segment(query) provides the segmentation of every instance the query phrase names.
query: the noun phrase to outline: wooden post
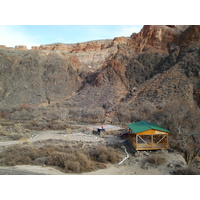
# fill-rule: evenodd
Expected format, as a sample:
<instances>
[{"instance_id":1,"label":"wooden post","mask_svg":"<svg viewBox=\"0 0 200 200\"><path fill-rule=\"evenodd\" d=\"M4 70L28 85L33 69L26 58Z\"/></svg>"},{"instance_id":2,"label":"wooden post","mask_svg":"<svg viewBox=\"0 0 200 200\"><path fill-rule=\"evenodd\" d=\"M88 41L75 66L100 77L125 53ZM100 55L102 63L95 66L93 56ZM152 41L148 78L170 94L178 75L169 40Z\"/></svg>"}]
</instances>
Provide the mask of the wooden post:
<instances>
[{"instance_id":1,"label":"wooden post","mask_svg":"<svg viewBox=\"0 0 200 200\"><path fill-rule=\"evenodd\" d=\"M138 138L136 134L136 151L138 147Z\"/></svg>"},{"instance_id":2,"label":"wooden post","mask_svg":"<svg viewBox=\"0 0 200 200\"><path fill-rule=\"evenodd\" d=\"M153 133L151 136L151 148L153 148Z\"/></svg>"},{"instance_id":3,"label":"wooden post","mask_svg":"<svg viewBox=\"0 0 200 200\"><path fill-rule=\"evenodd\" d=\"M167 141L166 147L168 150L168 133L166 133L167 137L166 141L167 139L166 143Z\"/></svg>"}]
</instances>

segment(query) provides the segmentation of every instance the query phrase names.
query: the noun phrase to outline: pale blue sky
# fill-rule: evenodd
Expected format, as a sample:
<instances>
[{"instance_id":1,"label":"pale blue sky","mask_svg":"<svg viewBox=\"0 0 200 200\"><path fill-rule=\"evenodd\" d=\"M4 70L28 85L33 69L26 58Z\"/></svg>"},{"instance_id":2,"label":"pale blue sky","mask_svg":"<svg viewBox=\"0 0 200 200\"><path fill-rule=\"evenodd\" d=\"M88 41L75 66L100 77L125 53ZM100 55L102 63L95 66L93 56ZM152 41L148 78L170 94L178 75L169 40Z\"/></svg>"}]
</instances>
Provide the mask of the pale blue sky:
<instances>
[{"instance_id":1,"label":"pale blue sky","mask_svg":"<svg viewBox=\"0 0 200 200\"><path fill-rule=\"evenodd\" d=\"M13 47L16 45L25 45L29 48L35 45L48 44L60 42L61 43L75 43L103 39L112 39L115 37L126 36L130 36L132 33L141 31L142 25L12 25L0 25L0 45L5 45L9 47Z\"/></svg>"}]
</instances>

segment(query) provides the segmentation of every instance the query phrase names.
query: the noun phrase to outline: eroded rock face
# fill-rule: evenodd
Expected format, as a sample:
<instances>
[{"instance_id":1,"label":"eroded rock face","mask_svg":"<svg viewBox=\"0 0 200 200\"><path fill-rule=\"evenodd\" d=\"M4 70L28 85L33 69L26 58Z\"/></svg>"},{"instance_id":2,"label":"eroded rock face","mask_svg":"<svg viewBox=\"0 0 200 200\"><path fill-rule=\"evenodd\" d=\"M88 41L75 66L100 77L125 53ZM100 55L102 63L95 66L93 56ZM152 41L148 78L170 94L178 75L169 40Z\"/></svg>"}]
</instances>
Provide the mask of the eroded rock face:
<instances>
[{"instance_id":1,"label":"eroded rock face","mask_svg":"<svg viewBox=\"0 0 200 200\"><path fill-rule=\"evenodd\" d=\"M140 33L132 35L131 39L132 38L133 39L139 52L152 51L156 51L160 53L164 53L167 52L168 48L168 43L178 43L178 38L180 35L188 26L167 26L161 25L163 26L156 25L150 26L152 25L147 25L143 27L143 28L140 32Z\"/></svg>"},{"instance_id":2,"label":"eroded rock face","mask_svg":"<svg viewBox=\"0 0 200 200\"><path fill-rule=\"evenodd\" d=\"M184 26L168 25L166 26L144 26L140 33L134 34L129 38L123 37L116 38L113 40L97 41L75 44L60 44L42 45L39 47L34 47L28 51L22 46L20 51L12 50L2 46L0 53L0 97L1 107L21 104L25 103L30 104L34 104L36 107L42 103L47 103L56 102L56 109L64 110L68 109L68 98L77 109L84 108L92 110L98 108L108 110L113 113L116 107L120 102L124 102L132 109L142 103L151 102L155 107L164 106L173 99L182 100L186 101L192 106L199 106L199 80L200 74L199 49L200 26ZM42 111L39 115L42 117L46 111Z\"/></svg>"},{"instance_id":3,"label":"eroded rock face","mask_svg":"<svg viewBox=\"0 0 200 200\"><path fill-rule=\"evenodd\" d=\"M198 46L200 42L200 26L199 26L191 25L193 26L189 26L189 28L181 34L180 39L180 44L183 45L190 45L188 44L192 45L191 44L195 46Z\"/></svg>"},{"instance_id":4,"label":"eroded rock face","mask_svg":"<svg viewBox=\"0 0 200 200\"><path fill-rule=\"evenodd\" d=\"M119 43L124 43L125 39L119 39L119 42L117 38L113 40L103 40L87 42L83 43L71 44L64 44L60 43L54 44L45 45L37 46L32 47L32 50L55 51L65 52L70 54L72 57L76 57L77 61L79 64L80 73L87 73L83 76L85 77L86 76L88 72L94 71L100 68L107 59L113 54L117 52Z\"/></svg>"},{"instance_id":5,"label":"eroded rock face","mask_svg":"<svg viewBox=\"0 0 200 200\"><path fill-rule=\"evenodd\" d=\"M0 49L6 49L8 48L4 45L0 45Z\"/></svg>"},{"instance_id":6,"label":"eroded rock face","mask_svg":"<svg viewBox=\"0 0 200 200\"><path fill-rule=\"evenodd\" d=\"M129 38L125 37L116 37L115 39L114 37L113 44L114 45L127 44Z\"/></svg>"},{"instance_id":7,"label":"eroded rock face","mask_svg":"<svg viewBox=\"0 0 200 200\"><path fill-rule=\"evenodd\" d=\"M27 47L28 46L23 45L22 45L15 46L15 49L18 50L28 50Z\"/></svg>"},{"instance_id":8,"label":"eroded rock face","mask_svg":"<svg viewBox=\"0 0 200 200\"><path fill-rule=\"evenodd\" d=\"M34 46L33 45L32 50L60 50L65 51L69 53L85 52L90 51L95 51L108 48L112 43L112 40L100 40L98 41L94 41L81 43L73 44L68 44L58 43L46 45Z\"/></svg>"},{"instance_id":9,"label":"eroded rock face","mask_svg":"<svg viewBox=\"0 0 200 200\"><path fill-rule=\"evenodd\" d=\"M100 88L112 84L119 90L125 91L127 95L124 100L130 103L131 106L140 105L140 102L149 102L153 103L157 106L164 105L174 99L187 101L192 106L199 102L194 101L194 94L196 94L195 99L198 99L197 91L194 93L194 88L199 84L200 65L199 58L199 47L198 43L199 39L199 27L187 26L145 26L141 31L141 32L132 36L132 43L130 46L129 44L120 46L119 51L108 61L104 65L99 71L94 80L94 85ZM118 98L118 102L125 98L122 98L119 94Z\"/></svg>"},{"instance_id":10,"label":"eroded rock face","mask_svg":"<svg viewBox=\"0 0 200 200\"><path fill-rule=\"evenodd\" d=\"M19 50L26 50L24 51L28 50L27 47L28 46L23 45L19 45L15 46L15 48L10 47L6 47L6 45L0 45L0 49L9 49L14 50L12 49Z\"/></svg>"}]
</instances>

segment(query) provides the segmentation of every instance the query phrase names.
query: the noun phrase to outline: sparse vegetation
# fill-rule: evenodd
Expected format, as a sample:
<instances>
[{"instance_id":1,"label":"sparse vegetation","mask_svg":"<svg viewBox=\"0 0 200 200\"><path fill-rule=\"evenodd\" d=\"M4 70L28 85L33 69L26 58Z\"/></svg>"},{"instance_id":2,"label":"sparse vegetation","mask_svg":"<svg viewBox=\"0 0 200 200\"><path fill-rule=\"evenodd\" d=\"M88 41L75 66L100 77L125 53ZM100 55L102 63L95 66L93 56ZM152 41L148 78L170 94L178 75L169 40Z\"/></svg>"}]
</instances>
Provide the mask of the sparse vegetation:
<instances>
[{"instance_id":1,"label":"sparse vegetation","mask_svg":"<svg viewBox=\"0 0 200 200\"><path fill-rule=\"evenodd\" d=\"M31 105L26 103L22 103L21 105L20 103L19 109L21 110L25 109L23 110L27 110L30 111L31 109Z\"/></svg>"},{"instance_id":2,"label":"sparse vegetation","mask_svg":"<svg viewBox=\"0 0 200 200\"><path fill-rule=\"evenodd\" d=\"M76 120L77 121L85 123L102 123L104 120L105 111L101 108L97 108L99 107L91 109L89 108L73 108L69 110L69 115L71 118Z\"/></svg>"},{"instance_id":3,"label":"sparse vegetation","mask_svg":"<svg viewBox=\"0 0 200 200\"><path fill-rule=\"evenodd\" d=\"M72 172L77 173L91 171L95 169L95 162L90 159L86 154L76 151L77 152L72 152L68 153L64 152L54 152L48 156L48 159L46 164L49 165L60 167L65 172Z\"/></svg>"},{"instance_id":4,"label":"sparse vegetation","mask_svg":"<svg viewBox=\"0 0 200 200\"><path fill-rule=\"evenodd\" d=\"M195 157L200 154L200 137L199 133L200 127L199 121L200 115L200 111L197 109L193 108L186 102L181 102L174 101L164 107L163 109L152 114L152 118L160 124L167 129L171 131L170 144L171 147L180 151L183 155L187 163L189 164L194 161Z\"/></svg>"},{"instance_id":5,"label":"sparse vegetation","mask_svg":"<svg viewBox=\"0 0 200 200\"><path fill-rule=\"evenodd\" d=\"M174 170L172 173L172 174L177 175L199 175L200 173L200 171L193 168L184 168L186 169L182 169Z\"/></svg>"},{"instance_id":6,"label":"sparse vegetation","mask_svg":"<svg viewBox=\"0 0 200 200\"><path fill-rule=\"evenodd\" d=\"M150 102L146 102L144 103L143 103L139 106L136 108L132 109L130 105L127 105L123 103L121 103L117 105L115 113L117 117L117 119L121 124L123 123L132 122L141 121L139 120L149 121L150 117L152 120L152 113L156 111L157 110L155 106L155 105Z\"/></svg>"},{"instance_id":7,"label":"sparse vegetation","mask_svg":"<svg viewBox=\"0 0 200 200\"><path fill-rule=\"evenodd\" d=\"M6 112L4 111L0 111L0 118L6 118Z\"/></svg>"},{"instance_id":8,"label":"sparse vegetation","mask_svg":"<svg viewBox=\"0 0 200 200\"><path fill-rule=\"evenodd\" d=\"M157 167L165 163L166 161L166 159L162 157L161 157L158 155L153 155L149 157L148 157L143 160L144 163L146 163L146 162L155 167Z\"/></svg>"},{"instance_id":9,"label":"sparse vegetation","mask_svg":"<svg viewBox=\"0 0 200 200\"><path fill-rule=\"evenodd\" d=\"M3 123L4 125L5 126L1 125L0 126L0 138L4 140L17 140L29 138L30 134L30 130L29 129L25 129L22 124L18 123L14 124L16 123L10 124L12 123Z\"/></svg>"},{"instance_id":10,"label":"sparse vegetation","mask_svg":"<svg viewBox=\"0 0 200 200\"><path fill-rule=\"evenodd\" d=\"M57 167L63 171L67 173L78 173L90 171L95 170L101 168L106 168L105 163L115 163L119 161L120 157L116 151L116 150L110 147L98 147L91 148L87 147L83 148L79 147L79 143L75 145L46 145L39 148L33 145L28 144L24 145L15 145L5 148L0 154L0 165L12 166L15 165L30 165L36 163L42 165L45 163L45 165L53 166ZM46 158L44 159L38 159L40 158Z\"/></svg>"},{"instance_id":11,"label":"sparse vegetation","mask_svg":"<svg viewBox=\"0 0 200 200\"><path fill-rule=\"evenodd\" d=\"M119 156L114 149L110 147L101 146L97 146L93 148L89 151L89 155L91 156L92 160L99 162L106 163L114 163L118 162L120 157Z\"/></svg>"}]
</instances>

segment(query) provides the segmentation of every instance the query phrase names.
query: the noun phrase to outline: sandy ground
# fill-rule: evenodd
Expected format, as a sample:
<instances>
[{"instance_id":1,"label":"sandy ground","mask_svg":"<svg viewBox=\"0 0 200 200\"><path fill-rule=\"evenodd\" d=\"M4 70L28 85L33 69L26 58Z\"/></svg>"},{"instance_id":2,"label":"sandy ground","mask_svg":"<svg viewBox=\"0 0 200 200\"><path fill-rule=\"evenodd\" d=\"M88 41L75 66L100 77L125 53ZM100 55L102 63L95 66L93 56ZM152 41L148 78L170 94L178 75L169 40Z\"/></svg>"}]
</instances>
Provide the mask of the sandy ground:
<instances>
[{"instance_id":1,"label":"sandy ground","mask_svg":"<svg viewBox=\"0 0 200 200\"><path fill-rule=\"evenodd\" d=\"M147 170L141 169L142 168L138 165L130 166L125 165L119 166L115 165L115 166L108 167L107 169L103 169L99 170L93 172L83 173L83 175L165 175L162 172L157 169L151 169Z\"/></svg>"},{"instance_id":2,"label":"sandy ground","mask_svg":"<svg viewBox=\"0 0 200 200\"><path fill-rule=\"evenodd\" d=\"M14 166L10 167L0 166L0 175L63 175L66 173L62 173L61 171L55 169L55 168L44 166L45 167L40 166L26 165L17 165L19 166Z\"/></svg>"}]
</instances>

